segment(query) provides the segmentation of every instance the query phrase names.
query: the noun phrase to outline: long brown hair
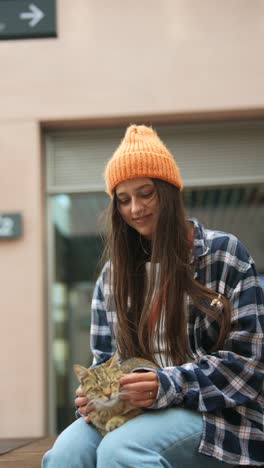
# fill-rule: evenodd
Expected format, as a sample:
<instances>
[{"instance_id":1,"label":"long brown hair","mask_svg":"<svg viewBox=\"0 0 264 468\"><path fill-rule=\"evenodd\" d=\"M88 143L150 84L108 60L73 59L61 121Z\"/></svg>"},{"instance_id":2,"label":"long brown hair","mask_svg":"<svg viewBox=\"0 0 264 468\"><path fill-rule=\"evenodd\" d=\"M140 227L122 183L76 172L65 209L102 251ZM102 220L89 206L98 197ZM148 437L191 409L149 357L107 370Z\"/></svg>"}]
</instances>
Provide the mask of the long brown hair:
<instances>
[{"instance_id":1,"label":"long brown hair","mask_svg":"<svg viewBox=\"0 0 264 468\"><path fill-rule=\"evenodd\" d=\"M140 234L125 222L119 212L117 199L115 193L108 209L109 223L104 256L110 259L111 269L111 288L115 303L117 318L117 334L116 339L118 351L123 359L135 356L140 356L155 361L154 350L156 346L160 352L162 345L165 356L166 364L171 361L176 365L184 364L190 355L187 334L186 311L186 297L190 297L192 302L201 312L210 316L219 323L219 335L214 349L218 348L223 342L228 331L230 320L230 305L227 299L221 295L222 308L220 314L218 309L210 306L212 300L217 298L218 294L202 285L194 279L192 266L190 262L191 256L191 247L181 191L173 185L158 179L152 179L156 188L158 199L158 218L155 232L151 243L140 236ZM155 303L155 326L149 327L149 315ZM146 261L150 261L150 273L148 282L146 275ZM164 339L162 344L160 329L163 329Z\"/></svg>"}]
</instances>

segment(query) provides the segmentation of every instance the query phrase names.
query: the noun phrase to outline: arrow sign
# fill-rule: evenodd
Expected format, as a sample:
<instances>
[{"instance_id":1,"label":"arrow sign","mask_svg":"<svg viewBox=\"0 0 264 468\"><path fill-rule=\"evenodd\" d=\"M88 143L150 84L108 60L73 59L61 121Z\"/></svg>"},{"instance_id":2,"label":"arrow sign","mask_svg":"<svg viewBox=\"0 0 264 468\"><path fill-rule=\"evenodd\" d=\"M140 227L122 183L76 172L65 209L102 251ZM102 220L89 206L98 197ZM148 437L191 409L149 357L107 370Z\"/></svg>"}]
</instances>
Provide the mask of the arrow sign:
<instances>
[{"instance_id":1,"label":"arrow sign","mask_svg":"<svg viewBox=\"0 0 264 468\"><path fill-rule=\"evenodd\" d=\"M30 27L34 27L43 19L45 15L44 14L36 5L32 4L29 5L30 12L24 12L20 13L19 17L23 20L27 20L30 19L29 25Z\"/></svg>"},{"instance_id":2,"label":"arrow sign","mask_svg":"<svg viewBox=\"0 0 264 468\"><path fill-rule=\"evenodd\" d=\"M56 27L56 0L0 0L0 40L28 38L55 37L57 36Z\"/></svg>"}]
</instances>

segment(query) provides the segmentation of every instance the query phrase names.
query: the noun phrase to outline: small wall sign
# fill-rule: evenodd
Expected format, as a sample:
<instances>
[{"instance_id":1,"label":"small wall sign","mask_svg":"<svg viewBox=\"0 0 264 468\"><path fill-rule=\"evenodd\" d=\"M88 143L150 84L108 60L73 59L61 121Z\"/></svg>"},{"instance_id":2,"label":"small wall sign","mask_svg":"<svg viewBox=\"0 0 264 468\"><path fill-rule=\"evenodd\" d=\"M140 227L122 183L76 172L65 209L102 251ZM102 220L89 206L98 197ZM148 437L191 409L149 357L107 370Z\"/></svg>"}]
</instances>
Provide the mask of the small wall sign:
<instances>
[{"instance_id":1,"label":"small wall sign","mask_svg":"<svg viewBox=\"0 0 264 468\"><path fill-rule=\"evenodd\" d=\"M20 213L0 213L0 239L12 239L21 237L22 233L22 217Z\"/></svg>"},{"instance_id":2,"label":"small wall sign","mask_svg":"<svg viewBox=\"0 0 264 468\"><path fill-rule=\"evenodd\" d=\"M34 0L30 1L22 0L0 0L0 40L35 38L57 37L56 26L56 0Z\"/></svg>"}]
</instances>

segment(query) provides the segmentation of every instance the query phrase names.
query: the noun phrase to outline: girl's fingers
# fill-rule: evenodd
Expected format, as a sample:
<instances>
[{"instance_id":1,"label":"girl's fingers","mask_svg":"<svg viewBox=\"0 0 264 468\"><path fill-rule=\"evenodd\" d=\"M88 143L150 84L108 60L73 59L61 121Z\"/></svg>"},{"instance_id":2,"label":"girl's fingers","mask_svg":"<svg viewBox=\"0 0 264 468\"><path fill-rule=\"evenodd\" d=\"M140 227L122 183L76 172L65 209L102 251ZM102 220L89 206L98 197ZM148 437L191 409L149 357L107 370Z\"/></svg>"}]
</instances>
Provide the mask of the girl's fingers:
<instances>
[{"instance_id":1,"label":"girl's fingers","mask_svg":"<svg viewBox=\"0 0 264 468\"><path fill-rule=\"evenodd\" d=\"M86 423L90 423L91 421L90 417L88 416L90 415L86 416L85 415L84 420Z\"/></svg>"},{"instance_id":2,"label":"girl's fingers","mask_svg":"<svg viewBox=\"0 0 264 468\"><path fill-rule=\"evenodd\" d=\"M89 419L89 413L95 409L93 405L91 404L92 405L87 405L79 407L78 410L80 414L86 418L88 418L87 422L86 420L87 423Z\"/></svg>"},{"instance_id":3,"label":"girl's fingers","mask_svg":"<svg viewBox=\"0 0 264 468\"><path fill-rule=\"evenodd\" d=\"M155 393L151 391L147 391L149 392L132 393L130 396L129 402L133 405L139 407L148 407L153 405L156 399L156 393Z\"/></svg>"},{"instance_id":4,"label":"girl's fingers","mask_svg":"<svg viewBox=\"0 0 264 468\"><path fill-rule=\"evenodd\" d=\"M127 391L121 392L121 394L120 396L122 400L127 400L131 402L131 403L135 401L138 403L140 401L149 401L153 402L151 404L156 400L157 395L157 391L155 390L151 391L148 391L144 392L140 391L140 392L131 391Z\"/></svg>"},{"instance_id":5,"label":"girl's fingers","mask_svg":"<svg viewBox=\"0 0 264 468\"><path fill-rule=\"evenodd\" d=\"M145 400L131 400L130 403L135 406L137 407L141 407L142 408L152 406L155 400L152 400L149 399Z\"/></svg>"},{"instance_id":6,"label":"girl's fingers","mask_svg":"<svg viewBox=\"0 0 264 468\"><path fill-rule=\"evenodd\" d=\"M75 404L77 407L86 406L88 402L88 398L86 397L77 397L75 400Z\"/></svg>"},{"instance_id":7,"label":"girl's fingers","mask_svg":"<svg viewBox=\"0 0 264 468\"><path fill-rule=\"evenodd\" d=\"M86 396L83 391L82 392L81 386L79 386L76 391L76 397L86 397Z\"/></svg>"},{"instance_id":8,"label":"girl's fingers","mask_svg":"<svg viewBox=\"0 0 264 468\"><path fill-rule=\"evenodd\" d=\"M150 395L148 399L156 398L158 391L159 384L158 383L158 378L155 372L148 372L143 374L134 372L136 373L126 375L120 379L120 387L121 393L138 393L142 393Z\"/></svg>"},{"instance_id":9,"label":"girl's fingers","mask_svg":"<svg viewBox=\"0 0 264 468\"><path fill-rule=\"evenodd\" d=\"M81 406L87 405L88 401L88 399L86 395L83 392L81 388L81 386L79 386L76 391L76 397L74 401L76 408L83 407Z\"/></svg>"},{"instance_id":10,"label":"girl's fingers","mask_svg":"<svg viewBox=\"0 0 264 468\"><path fill-rule=\"evenodd\" d=\"M91 421L88 413L93 410L95 409L92 403L89 403L88 397L84 394L81 388L81 386L79 386L76 391L75 405L79 412L83 417L86 423L90 423Z\"/></svg>"},{"instance_id":11,"label":"girl's fingers","mask_svg":"<svg viewBox=\"0 0 264 468\"><path fill-rule=\"evenodd\" d=\"M139 383L123 385L121 387L121 391L130 392L148 392L152 391L153 392L157 391L158 387L158 384L155 382L147 382L141 383L142 382Z\"/></svg>"},{"instance_id":12,"label":"girl's fingers","mask_svg":"<svg viewBox=\"0 0 264 468\"><path fill-rule=\"evenodd\" d=\"M95 409L93 404L90 402L89 401L88 397L84 394L80 386L76 391L75 405L81 415L88 419L87 420L86 422L89 422L88 418L88 414L89 412L94 410Z\"/></svg>"},{"instance_id":13,"label":"girl's fingers","mask_svg":"<svg viewBox=\"0 0 264 468\"><path fill-rule=\"evenodd\" d=\"M149 372L147 373L135 373L126 375L120 379L121 388L120 386L121 399L128 400L133 404L132 402L136 401L138 406L140 402L147 402L142 406L150 406L156 399L158 391L158 378L156 374L157 373Z\"/></svg>"},{"instance_id":14,"label":"girl's fingers","mask_svg":"<svg viewBox=\"0 0 264 468\"><path fill-rule=\"evenodd\" d=\"M127 374L121 377L120 382L121 385L129 384L129 383L153 381L158 381L157 374L154 372L149 371L147 372L133 372L129 374Z\"/></svg>"},{"instance_id":15,"label":"girl's fingers","mask_svg":"<svg viewBox=\"0 0 264 468\"><path fill-rule=\"evenodd\" d=\"M130 402L135 401L137 402L142 401L152 401L152 404L156 397L156 396L154 392L151 392L147 391L149 392L144 392L132 393L128 394Z\"/></svg>"}]
</instances>

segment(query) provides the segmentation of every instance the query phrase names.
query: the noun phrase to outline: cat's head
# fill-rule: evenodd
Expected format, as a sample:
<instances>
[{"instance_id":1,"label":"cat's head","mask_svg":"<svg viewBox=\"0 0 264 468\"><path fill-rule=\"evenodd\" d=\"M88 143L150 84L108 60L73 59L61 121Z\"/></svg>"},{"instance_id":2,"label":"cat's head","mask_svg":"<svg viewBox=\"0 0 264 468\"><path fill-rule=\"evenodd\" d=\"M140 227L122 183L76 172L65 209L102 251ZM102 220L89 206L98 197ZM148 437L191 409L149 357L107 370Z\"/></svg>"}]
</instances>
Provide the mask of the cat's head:
<instances>
[{"instance_id":1,"label":"cat's head","mask_svg":"<svg viewBox=\"0 0 264 468\"><path fill-rule=\"evenodd\" d=\"M74 365L74 371L81 385L83 391L88 397L90 401L94 404L96 408L109 408L115 404L116 404L119 399L119 381L122 375L116 354L110 360L98 366L88 369L79 365Z\"/></svg>"}]
</instances>

